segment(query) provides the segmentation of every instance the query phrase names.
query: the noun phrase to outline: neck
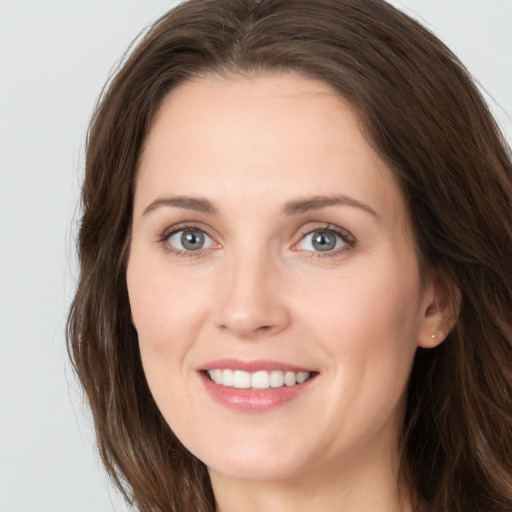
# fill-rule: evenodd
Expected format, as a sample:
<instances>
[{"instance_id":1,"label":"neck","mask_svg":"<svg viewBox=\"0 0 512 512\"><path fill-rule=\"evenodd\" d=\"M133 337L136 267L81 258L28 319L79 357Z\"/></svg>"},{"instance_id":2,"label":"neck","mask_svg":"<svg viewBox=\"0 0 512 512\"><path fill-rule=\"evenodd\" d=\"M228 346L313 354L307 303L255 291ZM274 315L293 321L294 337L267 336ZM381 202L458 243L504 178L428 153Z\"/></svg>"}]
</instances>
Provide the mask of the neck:
<instances>
[{"instance_id":1,"label":"neck","mask_svg":"<svg viewBox=\"0 0 512 512\"><path fill-rule=\"evenodd\" d=\"M382 512L413 512L410 488L398 476L398 464L385 467L375 464L375 459L367 464L352 464L341 467L331 467L328 472L315 470L283 481L262 481L242 480L210 471L216 502L216 512L262 512L270 509L274 512L318 512L318 510L328 510L334 512L359 512L363 511Z\"/></svg>"}]
</instances>

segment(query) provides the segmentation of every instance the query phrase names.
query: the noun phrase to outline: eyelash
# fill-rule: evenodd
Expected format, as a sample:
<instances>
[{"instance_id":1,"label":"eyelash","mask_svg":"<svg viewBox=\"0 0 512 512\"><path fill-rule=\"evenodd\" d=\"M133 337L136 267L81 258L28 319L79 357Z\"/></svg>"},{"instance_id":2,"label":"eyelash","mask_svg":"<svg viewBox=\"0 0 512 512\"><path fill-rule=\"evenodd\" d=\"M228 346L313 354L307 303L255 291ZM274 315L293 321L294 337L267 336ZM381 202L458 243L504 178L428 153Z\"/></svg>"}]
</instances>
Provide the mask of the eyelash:
<instances>
[{"instance_id":1,"label":"eyelash","mask_svg":"<svg viewBox=\"0 0 512 512\"><path fill-rule=\"evenodd\" d=\"M345 253L350 251L356 246L356 238L348 231L331 224L322 223L312 227L308 226L300 229L298 233L300 240L293 245L296 246L306 238L306 236L316 233L332 233L340 239L344 244L344 246L340 248L324 252L318 251L309 251L310 253L309 257L314 258L334 258L339 257Z\"/></svg>"},{"instance_id":2,"label":"eyelash","mask_svg":"<svg viewBox=\"0 0 512 512\"><path fill-rule=\"evenodd\" d=\"M213 239L205 229L200 225L193 223L188 223L184 224L179 224L166 229L162 233L159 237L158 242L162 244L166 252L176 256L186 256L184 257L200 256L204 253L202 249L191 251L175 249L169 242L171 236L182 231L200 231L206 234L209 238Z\"/></svg>"},{"instance_id":3,"label":"eyelash","mask_svg":"<svg viewBox=\"0 0 512 512\"><path fill-rule=\"evenodd\" d=\"M292 245L296 246L308 236L314 233L332 233L344 242L344 247L323 252L319 251L303 251L310 252L310 258L329 258L338 257L347 252L351 251L356 246L356 240L354 236L346 230L330 224L323 223L312 227L310 226L302 228L298 231L299 240ZM204 250L200 249L195 251L175 249L169 242L169 238L175 234L184 231L191 231L195 230L200 231L213 240L215 239L201 225L193 223L186 223L173 226L163 231L158 240L163 246L166 251L176 256L197 257L203 255ZM292 250L298 251L301 249L293 249Z\"/></svg>"}]
</instances>

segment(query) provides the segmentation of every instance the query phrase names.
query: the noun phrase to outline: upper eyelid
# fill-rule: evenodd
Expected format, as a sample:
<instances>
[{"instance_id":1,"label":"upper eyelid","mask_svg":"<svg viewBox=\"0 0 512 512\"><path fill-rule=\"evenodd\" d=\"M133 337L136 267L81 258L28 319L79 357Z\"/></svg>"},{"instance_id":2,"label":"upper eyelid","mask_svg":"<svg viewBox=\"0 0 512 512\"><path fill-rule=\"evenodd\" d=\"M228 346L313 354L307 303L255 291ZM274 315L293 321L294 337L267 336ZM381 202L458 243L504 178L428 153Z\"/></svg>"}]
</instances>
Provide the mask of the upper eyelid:
<instances>
[{"instance_id":1,"label":"upper eyelid","mask_svg":"<svg viewBox=\"0 0 512 512\"><path fill-rule=\"evenodd\" d=\"M172 225L160 232L157 240L158 244L163 246L165 251L176 256L182 256L186 255L191 256L201 256L205 250L211 249L211 247L203 248L195 250L180 249L174 246L170 241L171 236L183 231L196 230L201 231L215 244L219 244L215 238L203 226L199 226L196 222L189 222L185 221L185 222Z\"/></svg>"},{"instance_id":2,"label":"upper eyelid","mask_svg":"<svg viewBox=\"0 0 512 512\"><path fill-rule=\"evenodd\" d=\"M313 227L306 225L301 227L295 235L297 237L290 247L291 250L296 251L301 251L315 257L327 258L330 257L335 257L353 249L357 244L357 239L352 233L345 229L329 223L319 223ZM332 232L344 242L344 247L323 252L296 248L306 237L316 232L322 232L320 231Z\"/></svg>"},{"instance_id":3,"label":"upper eyelid","mask_svg":"<svg viewBox=\"0 0 512 512\"><path fill-rule=\"evenodd\" d=\"M181 222L167 227L161 231L161 237L168 237L176 233L181 231L185 231L188 229L196 229L202 231L206 234L211 238L214 238L211 234L210 230L201 223L191 221L186 223L186 222Z\"/></svg>"},{"instance_id":4,"label":"upper eyelid","mask_svg":"<svg viewBox=\"0 0 512 512\"><path fill-rule=\"evenodd\" d=\"M295 245L306 236L317 231L331 231L348 242L355 243L356 239L352 233L346 229L328 222L308 222L297 229L292 236L293 241L291 246ZM205 234L217 243L219 243L220 237L212 233L213 230L201 222L193 221L184 221L168 226L160 232L159 239L163 241L167 239L175 233L189 229L197 229L204 232Z\"/></svg>"},{"instance_id":5,"label":"upper eyelid","mask_svg":"<svg viewBox=\"0 0 512 512\"><path fill-rule=\"evenodd\" d=\"M310 226L306 225L300 227L295 233L294 237L298 236L303 237L318 231L331 231L343 238L346 238L355 241L355 238L350 231L333 224L329 223L312 223L317 225Z\"/></svg>"}]
</instances>

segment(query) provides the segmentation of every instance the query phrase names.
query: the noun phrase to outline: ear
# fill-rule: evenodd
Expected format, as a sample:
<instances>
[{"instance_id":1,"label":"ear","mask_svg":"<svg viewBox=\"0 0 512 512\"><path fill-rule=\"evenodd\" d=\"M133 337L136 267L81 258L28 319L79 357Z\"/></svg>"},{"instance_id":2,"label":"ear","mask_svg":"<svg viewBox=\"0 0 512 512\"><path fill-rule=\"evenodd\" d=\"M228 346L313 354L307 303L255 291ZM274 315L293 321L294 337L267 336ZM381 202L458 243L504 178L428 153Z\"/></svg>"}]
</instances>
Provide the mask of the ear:
<instances>
[{"instance_id":1,"label":"ear","mask_svg":"<svg viewBox=\"0 0 512 512\"><path fill-rule=\"evenodd\" d=\"M453 328L457 320L461 298L460 290L454 286L449 286L442 284L440 280L436 279L431 281L425 289L421 312L420 325L418 331L418 336L417 345L423 348L434 348L443 342Z\"/></svg>"}]
</instances>

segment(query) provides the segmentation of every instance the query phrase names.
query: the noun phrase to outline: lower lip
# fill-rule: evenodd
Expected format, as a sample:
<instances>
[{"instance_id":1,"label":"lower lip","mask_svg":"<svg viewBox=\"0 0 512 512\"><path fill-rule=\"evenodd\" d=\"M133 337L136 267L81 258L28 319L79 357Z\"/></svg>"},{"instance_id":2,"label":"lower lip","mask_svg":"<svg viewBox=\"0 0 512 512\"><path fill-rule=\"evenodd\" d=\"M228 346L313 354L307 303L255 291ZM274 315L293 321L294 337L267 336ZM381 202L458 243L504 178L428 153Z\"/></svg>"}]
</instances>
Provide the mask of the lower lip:
<instances>
[{"instance_id":1,"label":"lower lip","mask_svg":"<svg viewBox=\"0 0 512 512\"><path fill-rule=\"evenodd\" d=\"M293 386L285 386L277 388L270 388L261 390L245 389L240 389L216 384L201 372L201 377L207 391L215 401L229 408L246 412L261 412L271 410L287 403L299 397L309 389L311 382L315 379L315 375L302 384L297 384Z\"/></svg>"}]
</instances>

